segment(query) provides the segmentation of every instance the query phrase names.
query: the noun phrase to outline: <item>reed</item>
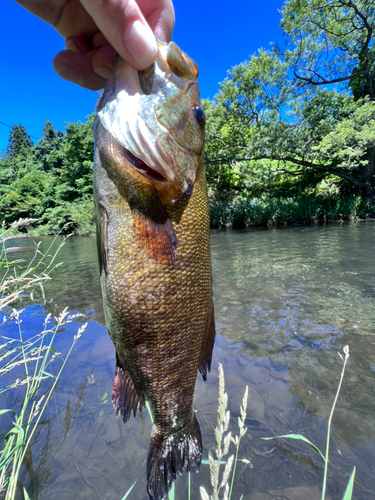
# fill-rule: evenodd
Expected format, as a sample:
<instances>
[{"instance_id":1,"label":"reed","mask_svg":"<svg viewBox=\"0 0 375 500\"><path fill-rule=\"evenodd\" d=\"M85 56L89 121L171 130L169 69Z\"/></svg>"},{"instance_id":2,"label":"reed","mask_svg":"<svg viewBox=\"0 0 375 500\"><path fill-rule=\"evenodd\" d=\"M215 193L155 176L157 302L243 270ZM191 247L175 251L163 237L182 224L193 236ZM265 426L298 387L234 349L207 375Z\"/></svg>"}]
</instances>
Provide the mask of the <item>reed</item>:
<instances>
[{"instance_id":1,"label":"reed","mask_svg":"<svg viewBox=\"0 0 375 500\"><path fill-rule=\"evenodd\" d=\"M66 309L55 319L49 314L45 317L43 332L30 337L22 328L22 319L25 309L18 309L9 307L19 304L27 295L32 298L36 287L40 289L44 298L43 284L50 279L49 273L59 265L55 261L58 251L65 242L65 238L54 254L49 254L55 239L44 254L40 249L40 244L37 244L34 256L29 263L19 260L8 261L5 243L11 234L23 225L31 223L31 219L21 219L4 231L0 237L0 308L5 314L0 325L14 324L16 335L9 337L0 334L0 376L5 376L12 381L0 385L0 394L22 387L24 391L19 411L12 408L0 410L0 418L4 418L5 414L11 415L11 426L4 438L4 446L0 453L0 493L4 491L6 500L14 500L19 483L20 471L24 457L31 444L34 434L56 386L72 349L86 327L87 323L79 328L67 353L64 357L54 349L53 345L56 335L61 327L77 318L80 314L70 315ZM52 375L52 367L60 362L56 375ZM29 498L26 488L22 485L24 499Z\"/></svg>"},{"instance_id":2,"label":"reed","mask_svg":"<svg viewBox=\"0 0 375 500\"><path fill-rule=\"evenodd\" d=\"M287 434L287 435L262 438L263 440L280 439L290 439L299 440L309 444L324 462L324 473L321 500L325 500L326 486L328 469L329 459L329 450L332 418L340 391L345 371L346 366L349 356L349 345L343 347L344 356L339 353L340 358L343 360L343 365L338 386L328 421L326 447L325 455L320 451L318 447L302 435L296 434ZM351 500L352 496L356 467L354 467L345 491L343 498L343 500Z\"/></svg>"},{"instance_id":3,"label":"reed","mask_svg":"<svg viewBox=\"0 0 375 500\"><path fill-rule=\"evenodd\" d=\"M238 455L241 438L246 434L245 424L248 394L248 386L246 388L240 409L240 417L238 417L239 434L233 437L231 432L228 429L230 418L230 412L227 408L228 396L225 392L225 388L224 369L219 362L218 373L219 371L219 389L218 402L217 425L214 432L215 438L215 460L210 449L208 453L208 461L210 469L210 480L212 488L212 493L210 496L203 486L200 487L201 500L220 500L220 492L223 490L222 500L231 500L237 461L242 461L246 463L251 463L246 459L238 459ZM229 452L230 442L235 445L236 451L225 461L222 460ZM220 481L220 468L221 464L225 464L225 468ZM231 481L229 485L230 477Z\"/></svg>"}]
</instances>

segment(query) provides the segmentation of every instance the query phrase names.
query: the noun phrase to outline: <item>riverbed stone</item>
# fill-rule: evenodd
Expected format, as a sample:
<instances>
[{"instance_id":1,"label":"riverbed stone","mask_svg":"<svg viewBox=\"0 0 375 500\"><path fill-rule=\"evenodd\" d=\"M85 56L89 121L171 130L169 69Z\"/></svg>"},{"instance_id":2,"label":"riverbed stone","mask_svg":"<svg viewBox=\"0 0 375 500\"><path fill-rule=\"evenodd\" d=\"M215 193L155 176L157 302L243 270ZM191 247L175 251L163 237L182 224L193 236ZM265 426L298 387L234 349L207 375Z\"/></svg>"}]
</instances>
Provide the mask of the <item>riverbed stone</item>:
<instances>
[{"instance_id":1,"label":"riverbed stone","mask_svg":"<svg viewBox=\"0 0 375 500\"><path fill-rule=\"evenodd\" d=\"M256 366L255 364L250 364L242 370L241 374L243 379L247 382L251 384L256 385L265 383L269 383L271 381L271 377L269 371L265 368Z\"/></svg>"},{"instance_id":2,"label":"riverbed stone","mask_svg":"<svg viewBox=\"0 0 375 500\"><path fill-rule=\"evenodd\" d=\"M240 366L244 367L248 365L249 360L245 358L241 357L238 358L238 364L239 362Z\"/></svg>"},{"instance_id":3,"label":"riverbed stone","mask_svg":"<svg viewBox=\"0 0 375 500\"><path fill-rule=\"evenodd\" d=\"M270 360L270 359L266 357L264 358L256 358L255 364L258 366L261 366L267 369L269 369L271 365Z\"/></svg>"},{"instance_id":4,"label":"riverbed stone","mask_svg":"<svg viewBox=\"0 0 375 500\"><path fill-rule=\"evenodd\" d=\"M292 396L288 389L288 384L286 384L282 381L273 379L269 386L267 402L267 407L272 407L274 411L279 412L286 408L292 408Z\"/></svg>"},{"instance_id":5,"label":"riverbed stone","mask_svg":"<svg viewBox=\"0 0 375 500\"><path fill-rule=\"evenodd\" d=\"M118 423L120 421L114 419L113 423L109 425L105 434L105 442L109 444L116 442L120 437L120 431Z\"/></svg>"},{"instance_id":6,"label":"riverbed stone","mask_svg":"<svg viewBox=\"0 0 375 500\"><path fill-rule=\"evenodd\" d=\"M231 377L227 386L228 398L228 406L231 412L235 415L239 415L246 386L243 381L233 376L227 376ZM248 390L247 418L253 420L260 421L263 419L265 410L265 405L262 397L253 388L249 387Z\"/></svg>"},{"instance_id":7,"label":"riverbed stone","mask_svg":"<svg viewBox=\"0 0 375 500\"><path fill-rule=\"evenodd\" d=\"M291 378L287 370L276 370L272 367L271 367L269 372L272 378L281 380L283 381L288 382L292 379Z\"/></svg>"},{"instance_id":8,"label":"riverbed stone","mask_svg":"<svg viewBox=\"0 0 375 500\"><path fill-rule=\"evenodd\" d=\"M115 359L115 350L110 338L106 336L101 336L95 343L92 348L91 354L90 358L92 365L99 365L111 360Z\"/></svg>"},{"instance_id":9,"label":"riverbed stone","mask_svg":"<svg viewBox=\"0 0 375 500\"><path fill-rule=\"evenodd\" d=\"M243 500L321 500L321 493L319 488L317 487L300 486L290 487L290 488L274 490L269 492L253 492L246 496L245 495ZM327 494L325 495L326 500L331 500L331 496Z\"/></svg>"}]
</instances>

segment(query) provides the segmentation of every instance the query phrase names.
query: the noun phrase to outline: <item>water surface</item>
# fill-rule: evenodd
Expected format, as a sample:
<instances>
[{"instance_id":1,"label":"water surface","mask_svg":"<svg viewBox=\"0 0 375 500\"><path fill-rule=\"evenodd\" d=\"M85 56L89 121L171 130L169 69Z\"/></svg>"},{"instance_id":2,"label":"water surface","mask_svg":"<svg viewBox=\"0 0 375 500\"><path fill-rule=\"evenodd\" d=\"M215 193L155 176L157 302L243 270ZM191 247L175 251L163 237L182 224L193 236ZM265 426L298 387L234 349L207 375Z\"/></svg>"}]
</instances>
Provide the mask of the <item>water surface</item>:
<instances>
[{"instance_id":1,"label":"water surface","mask_svg":"<svg viewBox=\"0 0 375 500\"><path fill-rule=\"evenodd\" d=\"M194 403L202 430L205 459L209 449L213 449L217 406L217 368L219 362L223 364L231 414L230 430L237 433L237 418L246 384L250 388L246 424L249 430L241 442L239 457L249 460L250 464L239 462L232 499L239 499L243 493L244 500L319 499L323 475L323 462L306 444L286 440L262 441L262 437L300 432L324 451L328 419L343 364L338 354L346 344L350 346L350 357L333 421L327 493L332 499L341 498L353 466L358 467L353 498L362 500L375 497L375 267L373 261L375 242L375 224L371 222L345 225L316 226L235 231L211 231L216 325L218 334L214 354L213 369L206 383L198 376ZM114 367L114 349L105 329L97 265L95 239L87 237L71 237L58 255L64 263L45 287L47 302L27 303L22 324L27 336L40 330L47 312L57 315L64 308L85 314L82 318L66 326L58 336L55 347L65 354L82 321L88 321L88 327L77 343L37 432L31 451L27 454L21 478L28 490L31 500L69 500L73 498L96 500L121 500L128 488L137 480L129 499L147 500L145 477L151 423L147 411L125 424L114 416L110 398ZM9 246L20 247L11 257L29 259L33 252L34 241L42 240L42 247L47 248L51 238L10 239ZM203 484L210 492L208 466L202 464L200 473L192 476L192 498L199 498L198 487ZM23 392L19 388L1 401L1 407L17 407ZM187 480L185 474L176 481L176 499L187 499ZM7 336L17 335L14 324L7 324L0 333ZM7 415L0 423L3 432L10 423Z\"/></svg>"}]
</instances>

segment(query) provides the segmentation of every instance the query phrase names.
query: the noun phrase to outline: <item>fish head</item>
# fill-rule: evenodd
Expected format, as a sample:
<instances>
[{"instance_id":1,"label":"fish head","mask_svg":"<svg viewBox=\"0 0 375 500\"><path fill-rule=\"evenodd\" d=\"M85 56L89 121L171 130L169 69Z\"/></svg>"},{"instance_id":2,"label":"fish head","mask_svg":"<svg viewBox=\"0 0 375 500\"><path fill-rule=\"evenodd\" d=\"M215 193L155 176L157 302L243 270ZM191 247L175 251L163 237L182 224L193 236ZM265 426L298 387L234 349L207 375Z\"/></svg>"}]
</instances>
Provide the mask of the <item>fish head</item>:
<instances>
[{"instance_id":1,"label":"fish head","mask_svg":"<svg viewBox=\"0 0 375 500\"><path fill-rule=\"evenodd\" d=\"M167 44L157 40L158 52L155 63L145 71L137 72L118 56L113 74L109 80L98 106L98 110L94 131L96 136L99 122L117 143L116 150L121 152L123 166L140 180L151 185L165 203L174 203L182 194L191 194L198 171L203 162L204 150L204 130L205 116L200 104L199 87L197 82L198 68L194 61L173 42Z\"/></svg>"}]
</instances>

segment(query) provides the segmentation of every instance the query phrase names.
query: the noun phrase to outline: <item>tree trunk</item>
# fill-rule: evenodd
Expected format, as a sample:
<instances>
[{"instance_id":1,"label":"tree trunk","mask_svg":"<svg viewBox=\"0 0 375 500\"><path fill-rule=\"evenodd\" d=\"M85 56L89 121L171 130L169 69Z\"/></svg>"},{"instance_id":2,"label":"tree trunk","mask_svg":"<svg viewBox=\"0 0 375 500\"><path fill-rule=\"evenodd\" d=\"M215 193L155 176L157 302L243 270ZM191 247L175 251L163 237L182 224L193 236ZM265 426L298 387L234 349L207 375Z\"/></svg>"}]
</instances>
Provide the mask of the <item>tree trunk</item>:
<instances>
[{"instance_id":1,"label":"tree trunk","mask_svg":"<svg viewBox=\"0 0 375 500\"><path fill-rule=\"evenodd\" d=\"M370 203L373 212L375 209L375 147L371 147L365 155L365 159L368 163L362 167L362 179L363 183L362 188L362 193L363 199Z\"/></svg>"}]
</instances>

